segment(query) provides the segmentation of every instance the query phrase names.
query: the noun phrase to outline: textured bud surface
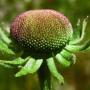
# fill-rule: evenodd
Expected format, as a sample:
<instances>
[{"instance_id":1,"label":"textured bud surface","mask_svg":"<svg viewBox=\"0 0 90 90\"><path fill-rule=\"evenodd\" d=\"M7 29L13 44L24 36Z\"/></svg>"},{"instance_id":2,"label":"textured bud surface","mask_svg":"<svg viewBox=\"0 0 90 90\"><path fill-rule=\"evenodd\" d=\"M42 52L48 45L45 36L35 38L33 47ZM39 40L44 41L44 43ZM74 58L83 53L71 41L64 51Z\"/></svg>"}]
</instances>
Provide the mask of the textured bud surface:
<instances>
[{"instance_id":1,"label":"textured bud surface","mask_svg":"<svg viewBox=\"0 0 90 90\"><path fill-rule=\"evenodd\" d=\"M66 17L62 14L53 10L33 10L20 14L22 15L17 16L11 26L11 35L14 39L14 40L18 42L18 44L22 46L23 47L25 48L23 49L27 49L31 51L40 52L49 52L62 49L62 47L64 47L68 41L71 36L72 36L72 31L73 33L72 27L70 23Z\"/></svg>"}]
</instances>

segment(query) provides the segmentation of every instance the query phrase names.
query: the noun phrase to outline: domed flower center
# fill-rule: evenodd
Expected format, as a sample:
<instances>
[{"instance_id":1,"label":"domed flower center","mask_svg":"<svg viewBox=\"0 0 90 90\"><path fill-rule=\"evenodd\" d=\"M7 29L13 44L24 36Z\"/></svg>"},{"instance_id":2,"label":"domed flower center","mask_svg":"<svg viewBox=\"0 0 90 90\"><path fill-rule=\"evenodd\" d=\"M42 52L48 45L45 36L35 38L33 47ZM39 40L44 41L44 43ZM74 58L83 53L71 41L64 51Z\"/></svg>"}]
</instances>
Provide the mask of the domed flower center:
<instances>
[{"instance_id":1,"label":"domed flower center","mask_svg":"<svg viewBox=\"0 0 90 90\"><path fill-rule=\"evenodd\" d=\"M34 52L53 52L58 50L60 51L66 44L72 35L72 27L68 19L62 14L53 10L33 10L20 14L22 15L17 16L11 26L11 35L14 39L14 40L18 42L18 44L24 48L26 50L28 50Z\"/></svg>"}]
</instances>

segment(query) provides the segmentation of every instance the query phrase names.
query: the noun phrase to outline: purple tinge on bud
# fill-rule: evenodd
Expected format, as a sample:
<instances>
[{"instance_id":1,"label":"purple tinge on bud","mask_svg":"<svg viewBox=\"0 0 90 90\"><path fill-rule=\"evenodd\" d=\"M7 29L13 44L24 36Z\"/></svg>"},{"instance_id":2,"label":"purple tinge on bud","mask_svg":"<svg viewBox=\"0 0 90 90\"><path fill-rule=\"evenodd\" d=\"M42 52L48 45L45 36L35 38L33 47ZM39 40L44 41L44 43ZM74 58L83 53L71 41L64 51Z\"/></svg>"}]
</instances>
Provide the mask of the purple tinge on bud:
<instances>
[{"instance_id":1,"label":"purple tinge on bud","mask_svg":"<svg viewBox=\"0 0 90 90\"><path fill-rule=\"evenodd\" d=\"M72 35L73 32L72 27L68 19L62 14L56 11L52 10L32 10L25 12L20 15L16 17L11 26L11 35L15 41L17 41L19 45L20 45L26 49L30 49L31 52L31 50L38 51L53 51L57 49L61 49L64 45L65 46L68 41Z\"/></svg>"}]
</instances>

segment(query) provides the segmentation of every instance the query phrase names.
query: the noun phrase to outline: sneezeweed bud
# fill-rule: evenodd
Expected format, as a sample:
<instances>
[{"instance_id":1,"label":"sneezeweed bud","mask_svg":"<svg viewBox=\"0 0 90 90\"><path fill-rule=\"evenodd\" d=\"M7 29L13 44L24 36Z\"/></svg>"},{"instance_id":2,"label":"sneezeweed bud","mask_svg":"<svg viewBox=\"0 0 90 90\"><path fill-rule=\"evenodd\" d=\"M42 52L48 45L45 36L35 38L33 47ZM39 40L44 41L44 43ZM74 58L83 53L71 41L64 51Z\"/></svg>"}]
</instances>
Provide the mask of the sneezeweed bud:
<instances>
[{"instance_id":1,"label":"sneezeweed bud","mask_svg":"<svg viewBox=\"0 0 90 90\"><path fill-rule=\"evenodd\" d=\"M68 19L62 14L56 11L52 10L31 10L26 12L25 12L15 18L15 19L11 26L11 35L15 40L16 41L17 41L20 46L24 47L25 51L27 48L31 53L31 51L39 53L41 52L46 53L54 52L62 50L62 49L66 44L69 40L72 35L72 27Z\"/></svg>"},{"instance_id":2,"label":"sneezeweed bud","mask_svg":"<svg viewBox=\"0 0 90 90\"><path fill-rule=\"evenodd\" d=\"M76 31L73 31L72 27L68 19L62 14L54 10L44 9L41 10L32 10L25 12L21 14L15 18L11 25L10 34L12 39L10 39L1 31L0 35L2 35L2 37L0 37L1 42L0 43L0 54L4 56L8 56L8 55L14 58L14 60L10 61L5 61L0 60L0 65L2 65L6 67L10 67L13 65L17 65L21 67L22 67L20 71L16 73L15 77L19 77L23 75L30 74L34 74L39 68L39 76L41 84L41 90L51 90L50 77L50 72L61 84L64 83L64 79L62 75L59 73L58 72L54 62L55 61L57 60L59 63L66 67L68 67L73 63L75 63L76 58L74 54L72 54L80 51L85 50L90 46L90 41L89 41L83 45L78 45L78 43L84 40L85 30L87 23L87 18L83 20L82 28L78 28L80 27L79 25L76 29ZM17 55L17 52L12 49L14 48L18 49L18 51L22 49L23 53L23 54ZM11 44L13 48L10 47L9 49L8 45ZM18 44L18 46L14 45L13 43ZM11 41L6 44L8 39L9 41ZM6 43L4 43L5 41ZM41 69L40 67L41 65Z\"/></svg>"}]
</instances>

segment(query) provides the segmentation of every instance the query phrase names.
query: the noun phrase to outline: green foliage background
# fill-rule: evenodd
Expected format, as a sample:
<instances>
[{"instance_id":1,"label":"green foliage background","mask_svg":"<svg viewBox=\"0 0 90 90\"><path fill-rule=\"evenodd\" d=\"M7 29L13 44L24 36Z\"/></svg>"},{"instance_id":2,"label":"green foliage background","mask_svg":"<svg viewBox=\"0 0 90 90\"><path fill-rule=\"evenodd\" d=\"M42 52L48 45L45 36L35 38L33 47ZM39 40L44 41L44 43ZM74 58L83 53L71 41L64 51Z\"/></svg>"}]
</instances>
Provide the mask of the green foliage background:
<instances>
[{"instance_id":1,"label":"green foliage background","mask_svg":"<svg viewBox=\"0 0 90 90\"><path fill-rule=\"evenodd\" d=\"M11 22L13 21L14 17L23 12L28 10L35 9L54 9L60 12L64 13L64 15L68 17L72 24L73 28L75 28L76 24L78 19L81 19L81 22L86 16L90 16L90 0L0 0L0 23L4 23L5 28L7 27L5 26L10 26ZM85 52L81 52L76 54L77 58L77 63L69 68L59 69L61 71L65 78L65 85L63 86L58 85L58 83L53 80L54 88L54 90L56 89L57 90L90 90L90 50L89 50ZM15 69L7 69L0 67L0 90L39 90L39 84L38 80L37 75L28 75L25 77L15 78L14 75L15 74L17 70ZM88 39L89 41L90 37L90 19L89 17L88 24L86 29L86 33L85 40ZM59 63L57 66L60 67Z\"/></svg>"}]
</instances>

